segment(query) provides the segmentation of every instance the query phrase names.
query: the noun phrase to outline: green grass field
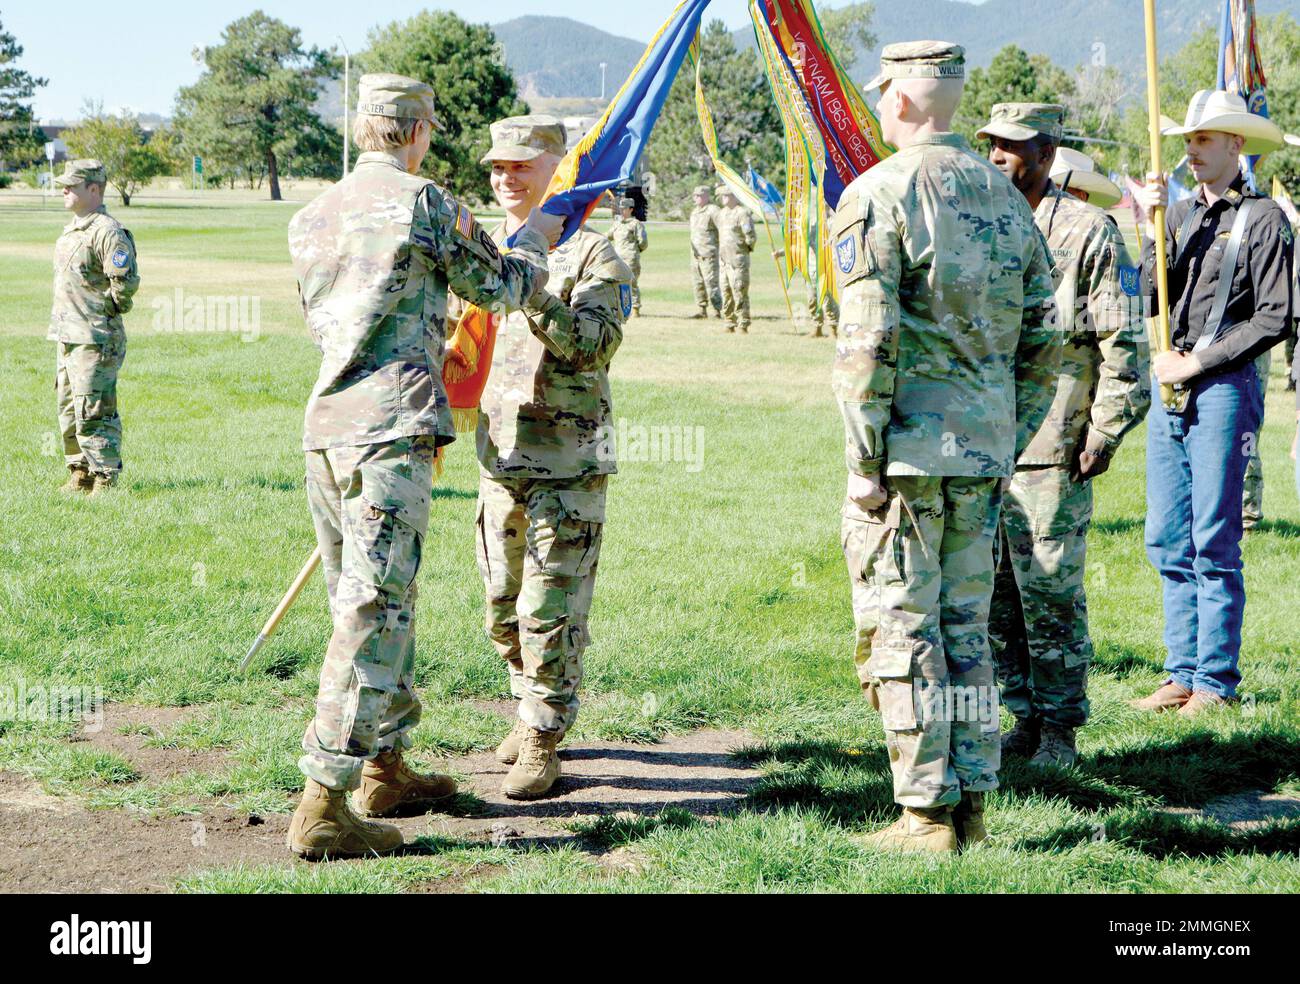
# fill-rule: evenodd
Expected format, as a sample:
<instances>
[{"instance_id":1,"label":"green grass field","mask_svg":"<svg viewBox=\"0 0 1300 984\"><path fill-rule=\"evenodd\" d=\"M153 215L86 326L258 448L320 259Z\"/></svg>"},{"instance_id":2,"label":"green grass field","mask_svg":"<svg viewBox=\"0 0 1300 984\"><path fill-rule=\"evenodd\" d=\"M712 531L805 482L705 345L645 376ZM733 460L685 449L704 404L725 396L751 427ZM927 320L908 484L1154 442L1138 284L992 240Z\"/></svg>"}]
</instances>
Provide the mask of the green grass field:
<instances>
[{"instance_id":1,"label":"green grass field","mask_svg":"<svg viewBox=\"0 0 1300 984\"><path fill-rule=\"evenodd\" d=\"M1249 600L1242 665L1246 706L1191 722L1141 716L1125 703L1161 682L1161 621L1156 578L1142 551L1144 432L1134 434L1098 488L1088 584L1096 658L1091 685L1093 721L1080 735L1080 766L1060 773L1009 765L989 810L995 845L955 858L872 856L848 838L895 815L879 719L860 697L851 661L849 587L839 545L843 434L828 385L833 343L795 334L766 252L755 253L754 330L745 338L685 318L692 311L685 227L652 225L642 284L645 316L629 324L612 372L617 415L633 425L704 428L704 464L625 461L612 485L580 723L572 739L653 740L706 727L745 730L753 739L739 754L762 774L737 814L707 823L677 809L653 818L600 820L560 848L427 838L424 853L363 863L235 865L193 873L169 887L191 891L394 891L444 881L466 891L602 891L1223 892L1300 890L1300 818L1233 828L1196 812L1225 796L1258 791L1296 795L1300 755L1300 652L1294 618L1300 607L1300 517L1288 453L1295 417L1275 364L1263 439L1268 523L1245 544ZM159 748L220 751L215 768L146 780L126 758L71 740L73 726L32 721L0 721L0 771L35 779L48 793L110 811L184 812L215 801L244 812L285 812L302 780L294 764L329 632L324 589L316 579L248 675L237 674L238 660L312 545L299 446L303 410L319 361L298 315L284 232L297 205L148 199L117 213L136 234L143 284L127 322L129 349L119 391L125 431L123 488L102 500L67 499L56 490L66 476L55 440L52 345L45 341L53 245L65 216L35 200L0 196L0 432L7 465L0 474L0 687L97 686L111 702L193 709L179 725L156 736ZM496 744L507 725L482 703L507 696L504 672L480 631L482 590L472 555L476 475L472 440L455 444L436 494L420 584L417 681L427 705L415 757L424 764ZM256 335L155 330L156 300L186 295L256 295L262 321ZM630 847L639 862L623 871L598 863L601 849Z\"/></svg>"}]
</instances>

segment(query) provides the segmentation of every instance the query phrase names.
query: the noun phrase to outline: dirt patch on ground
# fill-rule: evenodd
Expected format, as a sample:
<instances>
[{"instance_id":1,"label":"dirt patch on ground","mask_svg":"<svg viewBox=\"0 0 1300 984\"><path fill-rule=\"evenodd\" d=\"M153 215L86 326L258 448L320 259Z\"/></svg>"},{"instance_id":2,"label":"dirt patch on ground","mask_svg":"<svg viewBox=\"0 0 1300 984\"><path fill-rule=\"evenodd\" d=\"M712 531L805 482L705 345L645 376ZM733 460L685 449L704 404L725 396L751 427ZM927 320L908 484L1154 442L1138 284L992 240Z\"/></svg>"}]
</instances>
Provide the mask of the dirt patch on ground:
<instances>
[{"instance_id":1,"label":"dirt patch on ground","mask_svg":"<svg viewBox=\"0 0 1300 984\"><path fill-rule=\"evenodd\" d=\"M1217 798L1208 802L1202 808L1171 808L1165 812L1183 816L1202 816L1240 832L1262 827L1273 821L1300 817L1300 797L1286 794L1263 791L1251 791Z\"/></svg>"},{"instance_id":2,"label":"dirt patch on ground","mask_svg":"<svg viewBox=\"0 0 1300 984\"><path fill-rule=\"evenodd\" d=\"M194 772L207 773L220 771L227 764L224 751L158 747L154 744L193 712L193 708L177 707L149 707L137 705L109 703L102 706L103 720L85 725L75 740L88 743L98 749L118 755L130 762L144 780L159 781Z\"/></svg>"},{"instance_id":3,"label":"dirt patch on ground","mask_svg":"<svg viewBox=\"0 0 1300 984\"><path fill-rule=\"evenodd\" d=\"M601 742L562 744L564 775L551 797L523 804L505 799L499 789L507 768L487 752L451 759L445 765L467 780L450 814L436 813L396 820L408 841L430 835L462 842L515 846L569 842L591 851L612 867L627 867L637 862L627 849L608 851L574 833L574 822L614 814L630 819L676 807L708 819L734 810L758 775L729 756L749 738L741 732L700 731L652 745ZM285 813L254 817L214 804L191 816L153 816L130 810L87 810L74 799L50 796L25 777L0 772L0 892L165 892L173 889L176 879L206 868L306 864L289 859L283 842L290 818ZM128 758L149 779L220 767L221 754L143 746L145 735L120 733L106 718L103 730L84 738ZM418 887L414 891L456 891L490 872L478 867L465 875ZM122 708L117 724L140 725L142 708ZM175 710L169 723L159 719L160 731L180 718Z\"/></svg>"}]
</instances>

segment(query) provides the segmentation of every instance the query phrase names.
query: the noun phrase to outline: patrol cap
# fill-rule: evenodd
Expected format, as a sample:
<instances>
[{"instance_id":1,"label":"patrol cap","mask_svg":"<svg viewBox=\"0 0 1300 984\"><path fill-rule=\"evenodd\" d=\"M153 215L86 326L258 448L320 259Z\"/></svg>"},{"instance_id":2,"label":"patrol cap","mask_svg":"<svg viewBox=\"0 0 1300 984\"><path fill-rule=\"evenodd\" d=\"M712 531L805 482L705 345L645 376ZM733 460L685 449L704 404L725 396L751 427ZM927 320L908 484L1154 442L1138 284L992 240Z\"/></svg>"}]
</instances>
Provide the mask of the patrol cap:
<instances>
[{"instance_id":1,"label":"patrol cap","mask_svg":"<svg viewBox=\"0 0 1300 984\"><path fill-rule=\"evenodd\" d=\"M635 200L625 197L618 200L618 208L635 208Z\"/></svg>"},{"instance_id":2,"label":"patrol cap","mask_svg":"<svg viewBox=\"0 0 1300 984\"><path fill-rule=\"evenodd\" d=\"M731 189L724 184L719 184L714 190L714 194L719 198L725 195L732 195Z\"/></svg>"},{"instance_id":3,"label":"patrol cap","mask_svg":"<svg viewBox=\"0 0 1300 984\"><path fill-rule=\"evenodd\" d=\"M916 78L965 79L964 47L948 41L922 40L887 45L882 51L880 72L863 88L868 91L878 88L893 79Z\"/></svg>"},{"instance_id":4,"label":"patrol cap","mask_svg":"<svg viewBox=\"0 0 1300 984\"><path fill-rule=\"evenodd\" d=\"M711 196L711 189L707 186L702 185L694 187L693 195L701 195L707 197Z\"/></svg>"},{"instance_id":5,"label":"patrol cap","mask_svg":"<svg viewBox=\"0 0 1300 984\"><path fill-rule=\"evenodd\" d=\"M505 118L490 125L492 145L488 152L481 160L480 164L488 164L494 161L529 161L547 152L562 158L566 152L566 131L562 121L551 115L527 115Z\"/></svg>"},{"instance_id":6,"label":"patrol cap","mask_svg":"<svg viewBox=\"0 0 1300 984\"><path fill-rule=\"evenodd\" d=\"M102 162L96 159L79 159L68 161L65 165L63 174L55 178L55 183L68 188L83 182L106 184L106 169Z\"/></svg>"},{"instance_id":7,"label":"patrol cap","mask_svg":"<svg viewBox=\"0 0 1300 984\"><path fill-rule=\"evenodd\" d=\"M365 115L429 120L438 130L446 129L435 111L434 89L428 84L406 76L389 73L368 73L361 77L358 84L357 114Z\"/></svg>"},{"instance_id":8,"label":"patrol cap","mask_svg":"<svg viewBox=\"0 0 1300 984\"><path fill-rule=\"evenodd\" d=\"M1013 141L1029 140L1040 134L1059 141L1063 134L1064 106L1055 104L1020 102L994 104L991 111L991 121L976 134L981 138L994 136Z\"/></svg>"}]
</instances>

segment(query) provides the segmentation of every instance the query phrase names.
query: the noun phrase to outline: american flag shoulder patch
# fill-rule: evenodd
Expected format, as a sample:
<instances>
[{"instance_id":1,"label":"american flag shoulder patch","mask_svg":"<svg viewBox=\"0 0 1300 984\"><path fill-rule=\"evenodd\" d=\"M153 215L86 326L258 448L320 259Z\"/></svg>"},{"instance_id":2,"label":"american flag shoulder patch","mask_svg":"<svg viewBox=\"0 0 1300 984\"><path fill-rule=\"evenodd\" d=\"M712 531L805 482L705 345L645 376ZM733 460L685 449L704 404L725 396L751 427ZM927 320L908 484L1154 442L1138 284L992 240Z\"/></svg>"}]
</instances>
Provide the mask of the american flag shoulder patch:
<instances>
[{"instance_id":1,"label":"american flag shoulder patch","mask_svg":"<svg viewBox=\"0 0 1300 984\"><path fill-rule=\"evenodd\" d=\"M470 209L464 205L458 205L456 217L454 225L456 233L465 239L471 239L474 227L474 220Z\"/></svg>"}]
</instances>

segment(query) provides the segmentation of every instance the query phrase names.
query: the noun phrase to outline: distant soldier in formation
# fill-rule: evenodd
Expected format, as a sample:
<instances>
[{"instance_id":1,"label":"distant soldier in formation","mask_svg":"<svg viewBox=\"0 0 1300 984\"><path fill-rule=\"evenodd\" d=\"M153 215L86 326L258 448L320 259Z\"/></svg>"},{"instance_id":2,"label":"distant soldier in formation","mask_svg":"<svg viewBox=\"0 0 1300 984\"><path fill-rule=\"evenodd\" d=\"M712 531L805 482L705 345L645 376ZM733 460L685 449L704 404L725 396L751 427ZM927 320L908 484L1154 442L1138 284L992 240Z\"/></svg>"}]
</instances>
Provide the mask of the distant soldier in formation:
<instances>
[{"instance_id":1,"label":"distant soldier in formation","mask_svg":"<svg viewBox=\"0 0 1300 984\"><path fill-rule=\"evenodd\" d=\"M481 400L477 437L480 478L476 544L479 568L486 588L486 632L508 669L511 691L518 702L518 720L497 750L498 761L512 765L502 787L508 797L527 800L547 794L561 774L557 746L577 718L584 652L589 642L588 623L604 529L608 476L617 470L612 436L614 427L608 367L623 338L622 324L632 310L632 275L606 237L583 228L551 254L549 290L536 295L524 311L510 314L499 327L487 387ZM493 234L503 244L541 201L565 150L565 126L552 116L526 116L501 120L491 125L492 146L481 162L492 166L491 185L507 219Z\"/></svg>"},{"instance_id":2,"label":"distant soldier in formation","mask_svg":"<svg viewBox=\"0 0 1300 984\"><path fill-rule=\"evenodd\" d=\"M348 804L347 791L356 790L356 811L372 817L424 809L456 793L451 777L415 773L402 762L422 709L413 687L415 583L427 529L435 453L455 436L442 376L448 289L480 305L522 307L545 285L547 246L558 238L563 220L538 213L521 230L512 254L506 258L465 206L418 172L435 127L441 129L431 87L412 78L370 73L360 80L354 141L363 151L353 172L293 216L288 239L305 318L323 361L304 416L307 492L327 583L334 628L322 668L316 715L303 737L305 789L286 836L291 850L305 858L383 854L403 844L398 827L360 819Z\"/></svg>"},{"instance_id":3,"label":"distant soldier in formation","mask_svg":"<svg viewBox=\"0 0 1300 984\"><path fill-rule=\"evenodd\" d=\"M633 315L639 316L641 309L641 297L639 289L639 277L641 270L641 253L648 248L648 237L644 223L634 217L633 211L636 203L630 198L622 198L618 203L619 212L608 235L618 256L628 268L632 275L631 290Z\"/></svg>"},{"instance_id":4,"label":"distant soldier in formation","mask_svg":"<svg viewBox=\"0 0 1300 984\"><path fill-rule=\"evenodd\" d=\"M716 190L721 205L716 220L719 239L719 260L722 298L722 313L728 333L734 333L738 327L742 333L747 333L750 325L750 256L755 246L756 236L752 213L744 207L725 185L720 185Z\"/></svg>"},{"instance_id":5,"label":"distant soldier in formation","mask_svg":"<svg viewBox=\"0 0 1300 984\"><path fill-rule=\"evenodd\" d=\"M1015 727L1002 738L1002 753L1029 756L1031 765L1071 766L1077 757L1075 731L1088 721L1087 676L1092 656L1084 581L1086 538L1093 511L1092 479L1106 471L1123 437L1143 420L1150 403L1149 354L1139 292L1139 272L1130 258L1118 226L1106 213L1057 187L1049 176L1063 131L1064 107L1049 104L1006 103L993 106L990 121L978 135L991 141L989 160L1023 193L1048 244L1059 278L1056 300L1063 350L1050 413L1019 457L1003 498L1000 565L996 577L990 632L1004 702L1016 719Z\"/></svg>"},{"instance_id":6,"label":"distant soldier in formation","mask_svg":"<svg viewBox=\"0 0 1300 984\"><path fill-rule=\"evenodd\" d=\"M98 495L116 484L123 466L121 456L122 423L117 410L117 378L125 357L126 339L122 316L130 311L140 283L133 237L103 206L107 176L104 165L96 159L71 160L56 181L63 189L64 205L74 216L58 239L55 250L53 304L47 339L57 343L56 378L58 417L69 478L62 491Z\"/></svg>"},{"instance_id":7,"label":"distant soldier in formation","mask_svg":"<svg viewBox=\"0 0 1300 984\"><path fill-rule=\"evenodd\" d=\"M879 112L884 139L900 149L852 182L842 196L831 235L842 307L832 382L845 424L848 482L841 535L852 584L858 674L868 697L881 714L901 819L867 838L868 846L884 850L949 852L985 840L983 793L997 787L1000 758L998 700L988 630L1002 484L1044 420L1053 399L1062 346L1053 326L1052 265L1028 204L1011 183L950 129L964 85L964 51L948 42L922 41L885 46L881 73L866 89L882 87Z\"/></svg>"},{"instance_id":8,"label":"distant soldier in formation","mask_svg":"<svg viewBox=\"0 0 1300 984\"><path fill-rule=\"evenodd\" d=\"M705 186L697 186L693 192L694 207L690 216L690 234L692 257L692 277L698 311L692 317L696 319L707 318L710 304L716 317L721 317L721 299L718 262L719 236L717 224L718 207L711 203L709 189Z\"/></svg>"}]
</instances>

